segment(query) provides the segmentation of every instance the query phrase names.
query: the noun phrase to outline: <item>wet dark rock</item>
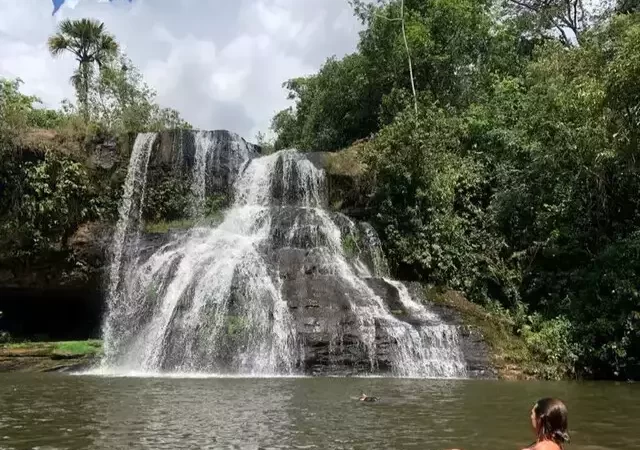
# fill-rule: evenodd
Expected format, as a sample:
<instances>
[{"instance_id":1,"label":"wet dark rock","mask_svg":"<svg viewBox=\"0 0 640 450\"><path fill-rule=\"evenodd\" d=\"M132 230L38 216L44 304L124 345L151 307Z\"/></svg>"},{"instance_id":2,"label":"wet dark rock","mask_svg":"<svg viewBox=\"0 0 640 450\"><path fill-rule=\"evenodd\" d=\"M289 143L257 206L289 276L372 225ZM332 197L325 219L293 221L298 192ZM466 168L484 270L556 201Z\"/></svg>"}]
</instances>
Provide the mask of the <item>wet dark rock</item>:
<instances>
[{"instance_id":1,"label":"wet dark rock","mask_svg":"<svg viewBox=\"0 0 640 450\"><path fill-rule=\"evenodd\" d=\"M299 172L298 166L290 161L280 157L275 163L274 174L270 188L271 190L272 204L281 206L304 205L306 201L312 200L310 206L326 206L327 202L325 185L326 179L314 180L305 179ZM315 181L323 184L316 189L321 194L321 198L315 199L306 199L304 194L314 190L309 184ZM290 164L290 166L285 168L284 164ZM305 154L305 160L307 155Z\"/></svg>"},{"instance_id":2,"label":"wet dark rock","mask_svg":"<svg viewBox=\"0 0 640 450\"><path fill-rule=\"evenodd\" d=\"M374 292L377 295L383 300L389 309L396 316L406 316L408 313L400 300L400 295L397 288L383 279L381 278L370 278L366 280L368 285Z\"/></svg>"},{"instance_id":3,"label":"wet dark rock","mask_svg":"<svg viewBox=\"0 0 640 450\"><path fill-rule=\"evenodd\" d=\"M425 291L423 285L416 282L406 284L411 295L422 300L429 305L430 309L437 313L440 318L447 323L459 326L460 342L461 348L464 355L469 376L473 378L496 378L498 374L491 363L491 352L479 330L466 324L462 315L452 307L442 304L429 301L425 296Z\"/></svg>"},{"instance_id":4,"label":"wet dark rock","mask_svg":"<svg viewBox=\"0 0 640 450\"><path fill-rule=\"evenodd\" d=\"M394 339L385 333L385 328L376 323L376 363L373 367L359 333L358 319L350 306L351 300L363 294L333 273L331 261L327 259L327 252L320 248L309 249L285 247L269 251L264 255L270 267L280 276L282 294L292 315L303 351L302 369L307 373L315 375L363 375L374 371L383 373L391 369L391 354L394 350ZM485 378L496 377L489 364L488 352L481 335L468 327L460 326L459 331L462 349L470 376ZM382 278L366 278L365 282L384 302L395 317L413 325L420 325L426 322L411 317L402 304L398 289ZM417 284L410 289L414 299L428 303L430 309L440 314L445 324L462 325L462 320L454 311L426 302L422 291Z\"/></svg>"},{"instance_id":5,"label":"wet dark rock","mask_svg":"<svg viewBox=\"0 0 640 450\"><path fill-rule=\"evenodd\" d=\"M335 158L338 153L324 152L311 152L305 154L307 159L313 163L317 168L325 170L327 179L328 201L329 206L335 209L338 209L349 216L361 220L368 220L373 216L373 211L369 206L370 199L372 194L371 183L367 180L359 173L354 173L347 170L339 170L331 164L331 158ZM353 158L356 154L351 154L340 152L344 154L345 159Z\"/></svg>"},{"instance_id":6,"label":"wet dark rock","mask_svg":"<svg viewBox=\"0 0 640 450\"><path fill-rule=\"evenodd\" d=\"M329 245L330 238L324 232L322 228L322 221L317 210L294 207L282 207L271 209L268 213L270 214L272 226L269 241L272 248L293 247L297 248L310 249Z\"/></svg>"},{"instance_id":7,"label":"wet dark rock","mask_svg":"<svg viewBox=\"0 0 640 450\"><path fill-rule=\"evenodd\" d=\"M73 256L76 261L81 261L88 266L98 270L106 265L106 253L111 241L112 227L96 222L82 224L70 238L67 243L67 247L71 250Z\"/></svg>"},{"instance_id":8,"label":"wet dark rock","mask_svg":"<svg viewBox=\"0 0 640 450\"><path fill-rule=\"evenodd\" d=\"M281 160L276 168L276 181L270 188L278 206L269 211L273 232L261 251L273 278L279 277L281 292L293 319L303 356L299 369L311 375L354 375L390 371L395 341L385 331L385 327L376 322L375 346L376 353L373 367L359 332L361 318L351 309L351 302L363 293L338 275L328 247L335 244L323 229L319 211L297 207L305 197L300 176L295 170L287 172L289 179L277 175L285 173ZM65 249L45 267L30 267L22 271L14 267L0 267L0 310L8 311L14 327L11 331L20 335L34 335L44 330L48 335L74 339L92 337L98 333L104 305L104 282L108 267L108 254L113 227L105 224L92 223L83 225L69 238ZM190 131L161 132L155 143L149 163L147 191L151 192L161 182L172 176L188 187L195 162L196 138ZM351 215L325 211L342 232L344 253L351 259L358 257L372 274L376 275L376 255L363 253L372 246L365 245L366 228L352 220L358 210L364 218L369 213L360 193L351 198L342 194L357 182L346 176L327 174L329 199L321 199L322 206L344 198ZM218 141L217 151L210 153L207 162L207 194L230 194L237 173L243 170L241 152L256 158L261 149L226 131L210 131L199 136ZM489 364L489 352L479 332L467 326L453 309L429 303L429 308L438 313L444 323L459 326L462 350L471 376L488 377L495 376ZM400 300L398 288L381 278L364 278L364 283L377 295L396 318L417 325ZM125 258L147 259L160 247L171 244L187 231L172 231L164 233L142 233L136 246L125 251ZM92 166L109 170L127 160L126 151L121 155L110 141L97 146L90 158ZM326 154L313 153L306 156L318 168L326 168ZM188 292L180 299L177 315L187 311L192 298ZM420 285L409 285L410 290L415 300L426 302ZM182 341L178 330L167 338L178 348ZM181 361L169 360L164 368L178 367ZM66 321L52 312L55 307L68 317ZM146 314L151 314L154 305L150 299ZM234 295L242 295L242 286L237 286ZM168 350L172 354L180 354L181 348ZM52 320L59 321L54 328L47 322ZM29 308L39 309L39 314L32 314ZM41 307L47 300L52 308Z\"/></svg>"},{"instance_id":9,"label":"wet dark rock","mask_svg":"<svg viewBox=\"0 0 640 450\"><path fill-rule=\"evenodd\" d=\"M11 282L15 277L12 271L7 269L1 269L0 272L0 284L7 284Z\"/></svg>"},{"instance_id":10,"label":"wet dark rock","mask_svg":"<svg viewBox=\"0 0 640 450\"><path fill-rule=\"evenodd\" d=\"M236 175L241 169L245 154L251 158L259 156L262 150L259 146L249 143L237 134L224 130L194 132L201 133L202 138L209 139L215 142L216 149L208 154L206 163L207 169L207 178L206 183L208 195L219 193L230 193ZM154 146L149 163L150 177L149 181L153 181L155 170L167 169L176 176L190 174L196 160L196 136L192 130L172 130L159 133Z\"/></svg>"},{"instance_id":11,"label":"wet dark rock","mask_svg":"<svg viewBox=\"0 0 640 450\"><path fill-rule=\"evenodd\" d=\"M109 140L104 142L97 144L92 152L91 152L87 161L87 165L91 168L96 168L106 170L111 170L119 162L117 143L115 140Z\"/></svg>"}]
</instances>

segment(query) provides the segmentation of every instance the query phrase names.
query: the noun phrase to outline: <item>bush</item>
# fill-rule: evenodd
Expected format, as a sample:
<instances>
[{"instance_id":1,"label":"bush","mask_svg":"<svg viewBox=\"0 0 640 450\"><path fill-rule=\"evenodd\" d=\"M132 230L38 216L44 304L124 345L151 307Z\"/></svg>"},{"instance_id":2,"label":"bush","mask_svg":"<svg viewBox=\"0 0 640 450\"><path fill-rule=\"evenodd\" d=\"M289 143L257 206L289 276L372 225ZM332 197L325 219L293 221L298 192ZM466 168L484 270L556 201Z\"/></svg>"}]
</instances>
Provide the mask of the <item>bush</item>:
<instances>
[{"instance_id":1,"label":"bush","mask_svg":"<svg viewBox=\"0 0 640 450\"><path fill-rule=\"evenodd\" d=\"M190 182L186 177L181 178L167 174L163 174L158 177L158 181L152 180L148 182L145 194L145 202L143 212L144 218L150 222L171 221L179 220L188 217L190 213L190 200L192 196Z\"/></svg>"},{"instance_id":2,"label":"bush","mask_svg":"<svg viewBox=\"0 0 640 450\"><path fill-rule=\"evenodd\" d=\"M67 156L54 152L46 152L41 160L21 162L19 160L5 161L2 180L3 188L2 204L0 210L4 212L4 219L1 225L4 237L3 250L13 251L17 255L27 255L44 250L59 249L81 223L95 219L98 213L86 168L80 163Z\"/></svg>"},{"instance_id":3,"label":"bush","mask_svg":"<svg viewBox=\"0 0 640 450\"><path fill-rule=\"evenodd\" d=\"M520 329L520 333L523 337L527 345L540 363L539 373L542 377L550 379L562 378L568 375L574 375L574 369L577 358L577 348L574 340L573 325L566 317L562 317L546 320L539 314L534 314L528 317L527 323Z\"/></svg>"},{"instance_id":4,"label":"bush","mask_svg":"<svg viewBox=\"0 0 640 450\"><path fill-rule=\"evenodd\" d=\"M461 290L475 300L483 303L492 298L498 299L507 305L514 305L518 297L516 286L519 279L516 265L506 264L503 258L505 244L503 239L493 231L486 209L487 193L486 169L480 160L463 151L461 138L464 130L464 123L447 110L424 104L421 115L416 121L410 111L403 113L390 125L381 130L377 138L365 146L363 158L375 182L374 206L377 212L373 222L380 232L392 266L401 278L423 280Z\"/></svg>"}]
</instances>

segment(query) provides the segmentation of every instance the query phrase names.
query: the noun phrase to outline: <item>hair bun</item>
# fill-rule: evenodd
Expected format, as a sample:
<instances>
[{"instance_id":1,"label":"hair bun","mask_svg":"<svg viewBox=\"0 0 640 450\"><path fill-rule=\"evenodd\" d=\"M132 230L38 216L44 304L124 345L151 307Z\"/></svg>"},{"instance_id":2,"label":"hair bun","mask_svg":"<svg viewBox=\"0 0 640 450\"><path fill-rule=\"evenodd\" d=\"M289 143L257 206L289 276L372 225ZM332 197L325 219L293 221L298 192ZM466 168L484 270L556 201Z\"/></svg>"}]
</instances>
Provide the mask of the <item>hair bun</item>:
<instances>
[{"instance_id":1,"label":"hair bun","mask_svg":"<svg viewBox=\"0 0 640 450\"><path fill-rule=\"evenodd\" d=\"M570 441L570 437L568 433L564 431L556 430L553 434L554 439L564 443L568 443Z\"/></svg>"}]
</instances>

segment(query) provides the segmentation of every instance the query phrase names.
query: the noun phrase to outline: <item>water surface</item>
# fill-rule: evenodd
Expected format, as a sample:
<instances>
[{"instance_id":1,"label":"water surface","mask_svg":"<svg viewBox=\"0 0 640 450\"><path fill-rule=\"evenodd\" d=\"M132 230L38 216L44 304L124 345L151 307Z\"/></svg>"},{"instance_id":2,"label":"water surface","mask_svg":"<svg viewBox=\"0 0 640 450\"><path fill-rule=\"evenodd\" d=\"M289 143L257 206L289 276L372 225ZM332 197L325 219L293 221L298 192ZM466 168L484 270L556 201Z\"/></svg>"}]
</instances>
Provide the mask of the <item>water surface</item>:
<instances>
[{"instance_id":1,"label":"water surface","mask_svg":"<svg viewBox=\"0 0 640 450\"><path fill-rule=\"evenodd\" d=\"M559 396L568 403L573 441L568 450L640 449L640 386L633 384L417 380L374 378L284 378L262 379L223 378L189 379L167 378L113 378L90 376L9 374L0 376L0 449L286 449L412 449L433 450L454 447L472 450L519 449L530 443L529 411L535 399L542 396ZM382 398L377 404L361 404L355 398L363 391Z\"/></svg>"}]
</instances>

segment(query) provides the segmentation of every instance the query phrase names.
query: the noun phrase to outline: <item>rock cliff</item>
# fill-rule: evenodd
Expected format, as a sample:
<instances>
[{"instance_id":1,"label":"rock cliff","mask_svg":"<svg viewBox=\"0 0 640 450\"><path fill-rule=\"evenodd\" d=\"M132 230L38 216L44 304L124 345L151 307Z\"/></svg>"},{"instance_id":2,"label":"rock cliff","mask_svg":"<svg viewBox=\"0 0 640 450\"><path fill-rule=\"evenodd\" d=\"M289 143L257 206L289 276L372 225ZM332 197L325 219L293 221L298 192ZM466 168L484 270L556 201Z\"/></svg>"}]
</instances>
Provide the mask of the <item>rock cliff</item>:
<instances>
[{"instance_id":1,"label":"rock cliff","mask_svg":"<svg viewBox=\"0 0 640 450\"><path fill-rule=\"evenodd\" d=\"M302 370L315 375L348 375L369 373L371 369L371 355L367 354L358 331L360 318L351 306L353 297L363 295L361 291L327 269L326 256L313 250L322 244L323 237L308 210L295 207L296 199L305 194L274 183L270 186L274 198L280 199L280 206L272 216L272 235L261 251L270 269L281 281L281 291L291 315L303 349ZM96 336L104 309L104 281L113 223L88 223L79 228L71 237L65 250L43 266L17 270L8 266L0 268L0 310L4 310L4 327L14 334L37 335L40 331L50 336L72 338ZM176 220L187 217L189 205L184 199L192 188L194 167L198 162L198 139L214 142L215 151L207 153L206 162L205 198L223 198L217 207L229 205L234 180L247 160L259 156L261 149L226 131L199 132L182 131L161 133L156 140L149 161L146 202L142 213L147 221ZM376 246L362 244L376 234L365 224L359 224L340 212L332 210L331 217L348 239L342 242L344 252L353 264L362 263L371 275L362 277L368 288L378 296L397 319L417 325L428 324L430 319L412 317L400 297L406 294L390 281L381 252L372 251ZM469 376L495 377L489 362L488 350L477 330L466 326L456 310L427 302L421 285L411 284L408 291L411 298L435 311L445 324L458 326L461 346ZM361 191L350 196L348 191L358 189L358 183L344 174L334 174L328 170L327 197L324 201L349 213L362 210ZM97 147L87 160L94 166L110 173L124 170L133 141L132 136L129 143L120 147L108 143ZM395 343L387 328L375 323L376 369L382 372L390 370ZM138 254L145 258L171 239L171 234L185 233L181 230L143 234ZM330 170L326 154L311 154L307 157L317 168ZM63 307L64 312L54 313L42 307L46 302ZM292 236L290 231L303 219L308 225ZM47 317L60 323L57 327L46 327ZM38 319L34 317L33 310L45 311ZM276 177L283 183L290 182L284 176ZM85 327L75 325L83 322L90 324ZM74 330L65 335L62 330Z\"/></svg>"}]
</instances>

